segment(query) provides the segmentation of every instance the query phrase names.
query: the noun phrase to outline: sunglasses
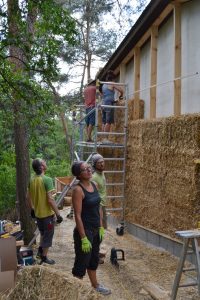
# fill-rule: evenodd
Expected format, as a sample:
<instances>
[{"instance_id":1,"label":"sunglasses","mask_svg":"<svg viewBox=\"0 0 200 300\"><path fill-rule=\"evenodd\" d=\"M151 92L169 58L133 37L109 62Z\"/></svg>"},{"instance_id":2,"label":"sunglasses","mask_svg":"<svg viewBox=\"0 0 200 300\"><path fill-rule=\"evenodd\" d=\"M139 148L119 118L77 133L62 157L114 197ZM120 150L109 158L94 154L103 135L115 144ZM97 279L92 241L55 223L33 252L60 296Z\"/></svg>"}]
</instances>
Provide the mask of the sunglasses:
<instances>
[{"instance_id":1,"label":"sunglasses","mask_svg":"<svg viewBox=\"0 0 200 300\"><path fill-rule=\"evenodd\" d=\"M93 169L92 168L88 166L89 167L86 167L80 170L81 174L83 172L87 172L85 171L89 172Z\"/></svg>"}]
</instances>

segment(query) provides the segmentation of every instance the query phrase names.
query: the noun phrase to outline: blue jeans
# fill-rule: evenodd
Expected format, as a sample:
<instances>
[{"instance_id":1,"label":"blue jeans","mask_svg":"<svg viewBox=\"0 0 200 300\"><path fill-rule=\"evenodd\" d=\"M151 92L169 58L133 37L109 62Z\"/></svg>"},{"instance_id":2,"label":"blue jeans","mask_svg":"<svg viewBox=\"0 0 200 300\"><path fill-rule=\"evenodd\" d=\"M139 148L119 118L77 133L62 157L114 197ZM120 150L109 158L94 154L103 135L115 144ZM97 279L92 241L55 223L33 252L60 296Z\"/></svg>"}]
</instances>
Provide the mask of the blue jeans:
<instances>
[{"instance_id":1,"label":"blue jeans","mask_svg":"<svg viewBox=\"0 0 200 300\"><path fill-rule=\"evenodd\" d=\"M114 124L114 109L112 108L103 108L102 113L102 123L105 124Z\"/></svg>"},{"instance_id":2,"label":"blue jeans","mask_svg":"<svg viewBox=\"0 0 200 300\"><path fill-rule=\"evenodd\" d=\"M95 124L95 111L94 107L88 107L90 108L86 108L86 114L87 114L92 110L94 110L91 114L85 117L85 121L87 126L91 125L94 126Z\"/></svg>"}]
</instances>

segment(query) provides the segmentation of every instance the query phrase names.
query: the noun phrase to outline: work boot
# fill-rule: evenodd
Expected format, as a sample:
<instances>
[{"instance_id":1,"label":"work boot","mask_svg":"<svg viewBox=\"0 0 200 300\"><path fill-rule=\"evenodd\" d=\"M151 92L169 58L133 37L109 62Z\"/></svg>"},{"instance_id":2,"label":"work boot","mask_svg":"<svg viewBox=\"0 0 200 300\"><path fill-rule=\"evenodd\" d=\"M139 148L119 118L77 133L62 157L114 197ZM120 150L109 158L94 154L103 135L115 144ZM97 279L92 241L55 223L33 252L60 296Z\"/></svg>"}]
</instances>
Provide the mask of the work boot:
<instances>
[{"instance_id":1,"label":"work boot","mask_svg":"<svg viewBox=\"0 0 200 300\"><path fill-rule=\"evenodd\" d=\"M43 256L42 255L40 265L44 263L51 265L54 265L55 263L56 262L52 259L47 258L49 257Z\"/></svg>"},{"instance_id":2,"label":"work boot","mask_svg":"<svg viewBox=\"0 0 200 300\"><path fill-rule=\"evenodd\" d=\"M104 253L99 252L99 258L105 258L106 254Z\"/></svg>"},{"instance_id":3,"label":"work boot","mask_svg":"<svg viewBox=\"0 0 200 300\"><path fill-rule=\"evenodd\" d=\"M99 264L104 264L104 262L103 258L99 258Z\"/></svg>"},{"instance_id":4,"label":"work boot","mask_svg":"<svg viewBox=\"0 0 200 300\"><path fill-rule=\"evenodd\" d=\"M42 257L42 250L43 252L41 245L38 249L36 256L37 259L41 259Z\"/></svg>"},{"instance_id":5,"label":"work boot","mask_svg":"<svg viewBox=\"0 0 200 300\"><path fill-rule=\"evenodd\" d=\"M71 213L67 214L67 218L72 219L73 219L74 213L73 212L69 212Z\"/></svg>"}]
</instances>

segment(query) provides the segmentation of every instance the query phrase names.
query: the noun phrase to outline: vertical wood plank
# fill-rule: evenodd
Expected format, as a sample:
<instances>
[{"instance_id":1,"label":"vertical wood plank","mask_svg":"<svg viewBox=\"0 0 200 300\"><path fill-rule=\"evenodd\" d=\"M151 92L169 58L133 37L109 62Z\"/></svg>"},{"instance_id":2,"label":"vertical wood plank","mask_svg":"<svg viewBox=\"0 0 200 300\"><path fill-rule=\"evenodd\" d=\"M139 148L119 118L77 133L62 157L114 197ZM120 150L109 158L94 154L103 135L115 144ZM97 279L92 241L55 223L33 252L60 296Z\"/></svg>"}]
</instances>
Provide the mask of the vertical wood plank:
<instances>
[{"instance_id":1,"label":"vertical wood plank","mask_svg":"<svg viewBox=\"0 0 200 300\"><path fill-rule=\"evenodd\" d=\"M158 26L153 25L151 29L151 39L150 58L150 64L151 62L150 69L150 80L152 88L151 86L150 90L150 119L155 118L156 118L156 94L157 88L156 90L157 78L157 46L158 30Z\"/></svg>"},{"instance_id":2,"label":"vertical wood plank","mask_svg":"<svg viewBox=\"0 0 200 300\"><path fill-rule=\"evenodd\" d=\"M134 50L134 101L135 99L134 103L133 118L135 120L139 119L139 109L140 91L139 93L140 87L140 48L138 47L137 46Z\"/></svg>"},{"instance_id":3,"label":"vertical wood plank","mask_svg":"<svg viewBox=\"0 0 200 300\"><path fill-rule=\"evenodd\" d=\"M181 77L181 4L177 2L175 2L174 7L174 79L174 115L177 116L181 114L181 79L176 79L177 77Z\"/></svg>"},{"instance_id":4,"label":"vertical wood plank","mask_svg":"<svg viewBox=\"0 0 200 300\"><path fill-rule=\"evenodd\" d=\"M121 64L120 65L120 83L125 83L125 66L127 66L123 63Z\"/></svg>"}]
</instances>

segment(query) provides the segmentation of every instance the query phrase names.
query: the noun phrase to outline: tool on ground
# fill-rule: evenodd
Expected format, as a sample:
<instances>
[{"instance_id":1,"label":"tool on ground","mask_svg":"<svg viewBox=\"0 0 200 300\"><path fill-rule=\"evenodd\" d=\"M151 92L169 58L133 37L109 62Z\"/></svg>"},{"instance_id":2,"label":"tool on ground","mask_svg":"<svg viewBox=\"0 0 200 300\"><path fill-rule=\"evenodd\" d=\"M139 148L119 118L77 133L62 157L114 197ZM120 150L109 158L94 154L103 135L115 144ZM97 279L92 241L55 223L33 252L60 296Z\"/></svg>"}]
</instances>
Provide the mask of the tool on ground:
<instances>
[{"instance_id":1,"label":"tool on ground","mask_svg":"<svg viewBox=\"0 0 200 300\"><path fill-rule=\"evenodd\" d=\"M73 206L72 208L71 206L70 211L67 215L66 217L70 219L73 219L74 213Z\"/></svg>"},{"instance_id":2,"label":"tool on ground","mask_svg":"<svg viewBox=\"0 0 200 300\"><path fill-rule=\"evenodd\" d=\"M32 265L34 264L33 251L33 250L27 247L21 247L19 252L19 256L21 259L24 265Z\"/></svg>"},{"instance_id":3,"label":"tool on ground","mask_svg":"<svg viewBox=\"0 0 200 300\"><path fill-rule=\"evenodd\" d=\"M119 260L123 260L124 262L125 258L124 251L122 249L118 249L112 248L111 251L110 260L112 264L119 268L119 264L118 262ZM119 259L117 256L118 251L120 254L121 252L121 256Z\"/></svg>"},{"instance_id":4,"label":"tool on ground","mask_svg":"<svg viewBox=\"0 0 200 300\"><path fill-rule=\"evenodd\" d=\"M121 236L125 233L124 232L125 227L124 222L122 222L119 224L118 225L116 229L116 234Z\"/></svg>"}]
</instances>

